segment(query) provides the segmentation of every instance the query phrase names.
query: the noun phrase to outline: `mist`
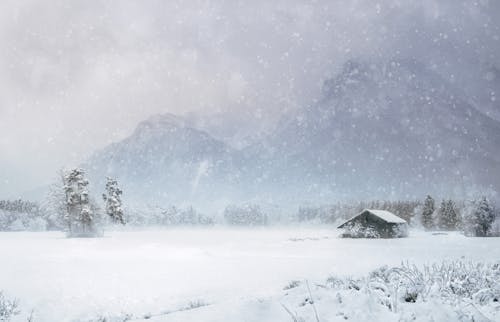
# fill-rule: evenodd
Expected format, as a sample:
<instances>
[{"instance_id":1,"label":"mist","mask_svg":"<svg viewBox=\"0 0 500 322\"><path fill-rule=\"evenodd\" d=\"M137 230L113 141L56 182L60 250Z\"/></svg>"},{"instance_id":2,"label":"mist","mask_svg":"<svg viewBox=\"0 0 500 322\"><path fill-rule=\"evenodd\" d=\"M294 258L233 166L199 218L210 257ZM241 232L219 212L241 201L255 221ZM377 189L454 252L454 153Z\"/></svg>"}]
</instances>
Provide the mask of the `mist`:
<instances>
[{"instance_id":1,"label":"mist","mask_svg":"<svg viewBox=\"0 0 500 322\"><path fill-rule=\"evenodd\" d=\"M396 58L418 58L467 94L473 106L495 119L500 119L498 77L500 65L500 4L494 1L421 1L417 2L383 1L376 3L369 1L251 1L50 1L3 1L0 5L0 138L0 197L13 197L50 182L58 169L79 164L95 151L130 135L138 123L154 114L171 113L197 119L201 127L212 128L214 135L238 145L237 138L253 133L268 133L284 115L320 99L323 82L337 74L348 59L363 59L371 62ZM217 122L204 124L204 115L216 116Z\"/></svg>"}]
</instances>

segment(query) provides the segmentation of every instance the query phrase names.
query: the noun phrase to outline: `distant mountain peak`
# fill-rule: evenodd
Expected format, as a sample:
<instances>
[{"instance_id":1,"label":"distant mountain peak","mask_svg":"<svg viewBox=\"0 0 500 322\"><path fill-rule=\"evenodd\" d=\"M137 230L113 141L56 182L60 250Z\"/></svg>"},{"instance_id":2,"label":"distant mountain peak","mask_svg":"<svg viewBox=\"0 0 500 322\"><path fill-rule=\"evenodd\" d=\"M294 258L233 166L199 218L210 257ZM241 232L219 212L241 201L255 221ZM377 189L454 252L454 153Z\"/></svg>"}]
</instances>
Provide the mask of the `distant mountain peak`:
<instances>
[{"instance_id":1,"label":"distant mountain peak","mask_svg":"<svg viewBox=\"0 0 500 322\"><path fill-rule=\"evenodd\" d=\"M404 83L408 84L417 81L427 81L431 78L438 79L438 75L422 63L414 59L405 59L397 58L384 61L371 62L360 60L349 60L344 63L340 72L323 82L323 95L327 98L341 94L354 87L370 85L380 86L390 81Z\"/></svg>"},{"instance_id":2,"label":"distant mountain peak","mask_svg":"<svg viewBox=\"0 0 500 322\"><path fill-rule=\"evenodd\" d=\"M150 131L154 131L158 130L165 131L166 129L179 128L183 128L187 127L187 123L182 117L169 113L159 114L153 115L147 119L139 123L135 130L134 135L141 134L139 133Z\"/></svg>"}]
</instances>

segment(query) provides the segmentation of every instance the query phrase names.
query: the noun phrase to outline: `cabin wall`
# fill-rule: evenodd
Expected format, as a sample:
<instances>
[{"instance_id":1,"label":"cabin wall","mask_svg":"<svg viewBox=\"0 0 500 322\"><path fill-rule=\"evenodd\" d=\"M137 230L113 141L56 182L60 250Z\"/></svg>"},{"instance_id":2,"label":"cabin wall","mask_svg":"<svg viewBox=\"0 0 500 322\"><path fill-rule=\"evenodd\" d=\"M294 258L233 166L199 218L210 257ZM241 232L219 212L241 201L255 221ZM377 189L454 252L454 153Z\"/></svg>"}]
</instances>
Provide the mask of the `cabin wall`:
<instances>
[{"instance_id":1,"label":"cabin wall","mask_svg":"<svg viewBox=\"0 0 500 322\"><path fill-rule=\"evenodd\" d=\"M405 222L404 224L392 224L390 238L396 238L407 237L408 235L408 226Z\"/></svg>"}]
</instances>

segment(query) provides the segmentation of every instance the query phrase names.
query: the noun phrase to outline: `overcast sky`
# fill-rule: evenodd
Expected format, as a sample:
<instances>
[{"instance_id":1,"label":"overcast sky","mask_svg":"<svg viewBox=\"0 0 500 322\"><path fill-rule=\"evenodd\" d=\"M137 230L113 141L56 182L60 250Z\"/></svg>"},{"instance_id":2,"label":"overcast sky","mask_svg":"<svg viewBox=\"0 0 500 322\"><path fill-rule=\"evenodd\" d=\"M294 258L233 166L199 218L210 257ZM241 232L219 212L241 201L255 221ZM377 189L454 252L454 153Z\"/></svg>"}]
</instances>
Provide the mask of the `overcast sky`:
<instances>
[{"instance_id":1,"label":"overcast sky","mask_svg":"<svg viewBox=\"0 0 500 322\"><path fill-rule=\"evenodd\" d=\"M478 101L488 100L490 110L495 110L494 89L482 87L482 81L495 75L499 68L499 40L500 6L498 1L333 1L252 1L96 0L1 0L0 5L0 197L12 197L50 182L59 168L75 164L97 149L130 134L138 122L153 114L168 112L178 114L198 113L207 114L247 115L252 124L260 124L259 119L275 120L285 111L309 104L319 96L322 82L333 75L347 59L387 59L410 56L423 60L454 81Z\"/></svg>"}]
</instances>

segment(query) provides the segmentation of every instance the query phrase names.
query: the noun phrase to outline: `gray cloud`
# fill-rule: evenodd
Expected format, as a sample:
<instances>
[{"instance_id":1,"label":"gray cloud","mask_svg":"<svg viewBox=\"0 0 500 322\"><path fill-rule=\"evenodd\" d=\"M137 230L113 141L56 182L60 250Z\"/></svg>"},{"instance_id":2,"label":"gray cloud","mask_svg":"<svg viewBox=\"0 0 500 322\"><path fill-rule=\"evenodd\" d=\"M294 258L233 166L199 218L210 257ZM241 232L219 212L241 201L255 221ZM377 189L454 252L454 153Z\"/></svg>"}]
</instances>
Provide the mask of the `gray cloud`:
<instances>
[{"instance_id":1,"label":"gray cloud","mask_svg":"<svg viewBox=\"0 0 500 322\"><path fill-rule=\"evenodd\" d=\"M432 66L445 77L453 80L487 113L498 116L498 80L500 61L500 4L495 1L382 1L378 3L371 1L183 1L79 0L69 1L8 0L0 2L0 196L9 196L45 183L51 179L58 168L78 162L92 151L129 134L136 123L152 114L168 112L179 114L199 113L206 114L222 113L247 124L249 128L259 131L271 124L287 111L308 104L319 97L323 80L333 75L347 59L386 60L396 56L417 58Z\"/></svg>"}]
</instances>

